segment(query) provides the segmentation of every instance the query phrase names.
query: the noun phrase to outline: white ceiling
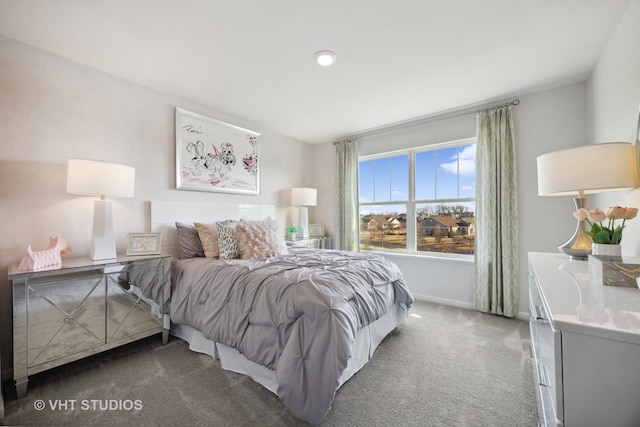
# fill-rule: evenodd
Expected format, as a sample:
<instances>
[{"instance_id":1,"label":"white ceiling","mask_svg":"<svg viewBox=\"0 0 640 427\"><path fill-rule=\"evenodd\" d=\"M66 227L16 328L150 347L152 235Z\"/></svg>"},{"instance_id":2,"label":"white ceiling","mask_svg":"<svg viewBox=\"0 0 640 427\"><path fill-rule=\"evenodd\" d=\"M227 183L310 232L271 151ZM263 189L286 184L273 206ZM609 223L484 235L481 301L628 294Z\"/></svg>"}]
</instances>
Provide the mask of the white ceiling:
<instances>
[{"instance_id":1,"label":"white ceiling","mask_svg":"<svg viewBox=\"0 0 640 427\"><path fill-rule=\"evenodd\" d=\"M0 0L0 34L167 94L182 97L253 124L256 131L268 129L308 143L318 143L469 104L475 104L585 80L626 9L628 0L227 0ZM326 48L338 54L337 64L323 70L312 61L314 52Z\"/></svg>"}]
</instances>

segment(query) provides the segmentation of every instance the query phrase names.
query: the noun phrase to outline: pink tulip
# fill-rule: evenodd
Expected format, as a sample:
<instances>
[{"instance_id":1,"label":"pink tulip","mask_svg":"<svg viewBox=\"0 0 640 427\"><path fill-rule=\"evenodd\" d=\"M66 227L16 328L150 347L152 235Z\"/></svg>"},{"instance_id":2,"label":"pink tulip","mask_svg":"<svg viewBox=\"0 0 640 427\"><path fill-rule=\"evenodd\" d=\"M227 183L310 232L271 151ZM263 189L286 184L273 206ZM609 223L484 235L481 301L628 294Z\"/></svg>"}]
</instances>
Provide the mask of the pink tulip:
<instances>
[{"instance_id":1,"label":"pink tulip","mask_svg":"<svg viewBox=\"0 0 640 427\"><path fill-rule=\"evenodd\" d=\"M593 222L601 222L606 219L606 214L601 210L597 208L589 211L588 212L588 218Z\"/></svg>"},{"instance_id":2,"label":"pink tulip","mask_svg":"<svg viewBox=\"0 0 640 427\"><path fill-rule=\"evenodd\" d=\"M638 213L638 208L616 206L612 206L607 209L606 213L599 209L593 209L587 212L587 221L592 228L585 233L592 238L594 243L609 244L619 244L622 238L622 232L625 227L626 220L635 218ZM574 214L575 219L581 220L584 214L579 208ZM622 219L622 223L616 226L616 220ZM606 223L602 224L605 219L607 219Z\"/></svg>"},{"instance_id":3,"label":"pink tulip","mask_svg":"<svg viewBox=\"0 0 640 427\"><path fill-rule=\"evenodd\" d=\"M624 218L626 214L626 210L624 207L618 206L612 206L614 207L609 207L606 212L606 217L612 219L622 219Z\"/></svg>"},{"instance_id":4,"label":"pink tulip","mask_svg":"<svg viewBox=\"0 0 640 427\"><path fill-rule=\"evenodd\" d=\"M626 209L626 213L624 217L625 220L629 220L635 218L638 212L638 208L628 207Z\"/></svg>"},{"instance_id":5,"label":"pink tulip","mask_svg":"<svg viewBox=\"0 0 640 427\"><path fill-rule=\"evenodd\" d=\"M588 211L584 208L580 208L573 213L574 216L577 220L582 221L586 220L588 216Z\"/></svg>"}]
</instances>

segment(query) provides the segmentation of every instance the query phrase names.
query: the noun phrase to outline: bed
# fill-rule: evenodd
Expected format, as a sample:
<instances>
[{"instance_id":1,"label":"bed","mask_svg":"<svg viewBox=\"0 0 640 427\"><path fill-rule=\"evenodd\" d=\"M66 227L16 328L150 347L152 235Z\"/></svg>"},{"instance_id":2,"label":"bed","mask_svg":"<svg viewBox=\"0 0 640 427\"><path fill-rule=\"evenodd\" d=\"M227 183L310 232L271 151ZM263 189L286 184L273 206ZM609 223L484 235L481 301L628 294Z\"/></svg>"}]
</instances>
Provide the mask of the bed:
<instances>
[{"instance_id":1,"label":"bed","mask_svg":"<svg viewBox=\"0 0 640 427\"><path fill-rule=\"evenodd\" d=\"M329 411L337 389L365 364L387 334L406 320L413 299L397 266L378 254L284 247L284 234L275 237L275 207L260 205L225 206L207 207L202 204L191 205L153 202L152 207L152 231L162 231L165 250L176 254L172 266L171 333L189 342L192 350L206 353L220 360L222 368L248 375L278 396L294 415L312 424L319 424ZM218 233L219 257L200 256L197 249L185 256L184 240L190 224L196 224L201 232L205 217L208 225ZM237 253L227 253L227 227L234 227ZM205 234L200 234L204 253L212 249Z\"/></svg>"}]
</instances>

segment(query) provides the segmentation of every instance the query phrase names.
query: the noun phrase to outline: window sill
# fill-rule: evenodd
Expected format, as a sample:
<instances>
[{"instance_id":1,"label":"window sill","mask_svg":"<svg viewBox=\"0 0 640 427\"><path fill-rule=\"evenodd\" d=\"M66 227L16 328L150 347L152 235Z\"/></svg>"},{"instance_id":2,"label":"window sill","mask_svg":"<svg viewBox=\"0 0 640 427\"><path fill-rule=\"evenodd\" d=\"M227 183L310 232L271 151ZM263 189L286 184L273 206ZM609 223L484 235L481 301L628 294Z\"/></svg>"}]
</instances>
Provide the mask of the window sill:
<instances>
[{"instance_id":1,"label":"window sill","mask_svg":"<svg viewBox=\"0 0 640 427\"><path fill-rule=\"evenodd\" d=\"M474 255L452 254L440 253L434 252L414 253L395 251L360 249L361 252L377 253L383 255L388 255L406 258L425 259L436 261L459 262L466 264L474 262Z\"/></svg>"}]
</instances>

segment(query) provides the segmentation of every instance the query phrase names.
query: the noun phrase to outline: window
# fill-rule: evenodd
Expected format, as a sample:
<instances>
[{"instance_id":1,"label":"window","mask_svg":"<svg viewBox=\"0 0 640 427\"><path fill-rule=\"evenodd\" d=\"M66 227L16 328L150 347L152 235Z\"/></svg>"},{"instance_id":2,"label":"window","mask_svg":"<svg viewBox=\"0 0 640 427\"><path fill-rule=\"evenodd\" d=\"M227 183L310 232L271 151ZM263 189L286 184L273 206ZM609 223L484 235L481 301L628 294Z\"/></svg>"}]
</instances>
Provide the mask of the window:
<instances>
[{"instance_id":1,"label":"window","mask_svg":"<svg viewBox=\"0 0 640 427\"><path fill-rule=\"evenodd\" d=\"M360 247L364 250L387 250L411 253L440 253L470 255L474 253L475 214L475 138L456 142L360 158L359 165L359 185Z\"/></svg>"}]
</instances>

